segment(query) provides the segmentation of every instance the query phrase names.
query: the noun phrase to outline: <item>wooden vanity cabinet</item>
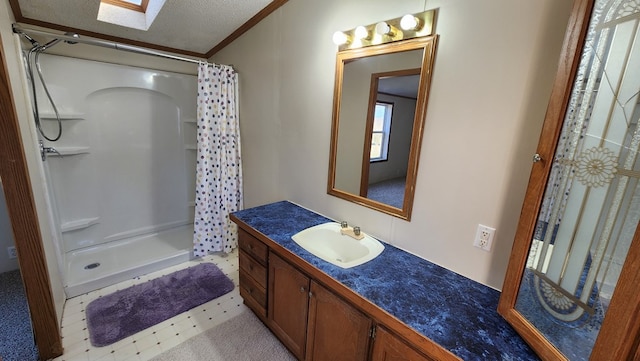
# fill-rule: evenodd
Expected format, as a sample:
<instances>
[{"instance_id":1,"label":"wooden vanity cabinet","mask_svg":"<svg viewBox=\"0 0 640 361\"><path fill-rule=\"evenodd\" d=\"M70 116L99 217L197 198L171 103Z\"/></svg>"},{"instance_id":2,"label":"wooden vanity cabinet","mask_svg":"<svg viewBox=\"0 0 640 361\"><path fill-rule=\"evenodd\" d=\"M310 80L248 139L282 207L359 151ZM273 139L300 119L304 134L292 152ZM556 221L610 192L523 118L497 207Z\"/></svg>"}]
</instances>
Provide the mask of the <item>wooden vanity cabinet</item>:
<instances>
[{"instance_id":1,"label":"wooden vanity cabinet","mask_svg":"<svg viewBox=\"0 0 640 361\"><path fill-rule=\"evenodd\" d=\"M369 344L372 321L358 310L328 290L311 279L271 251L269 255L269 324L272 330L299 360L328 361L340 360L359 361L367 361Z\"/></svg>"},{"instance_id":2,"label":"wooden vanity cabinet","mask_svg":"<svg viewBox=\"0 0 640 361\"><path fill-rule=\"evenodd\" d=\"M307 340L306 360L321 361L347 360L358 361L363 361L367 360L372 328L372 320L318 283L312 281L311 286Z\"/></svg>"},{"instance_id":3,"label":"wooden vanity cabinet","mask_svg":"<svg viewBox=\"0 0 640 361\"><path fill-rule=\"evenodd\" d=\"M296 263L295 259L287 260L287 256L273 251L270 246L243 229L239 227L239 257L240 293L245 303L270 329L298 360L311 361L333 361L337 360L360 361L428 361L433 359L424 356L411 346L410 337L405 339L388 330L389 325L380 323L380 315L373 305L360 304L347 301L348 297L324 283L314 275L314 270ZM429 354L436 355L434 359L452 360L458 358L434 345L427 347Z\"/></svg>"},{"instance_id":4,"label":"wooden vanity cabinet","mask_svg":"<svg viewBox=\"0 0 640 361\"><path fill-rule=\"evenodd\" d=\"M289 349L299 360L303 360L305 355L308 313L308 303L310 279L288 263L273 253L269 253L268 324L274 333Z\"/></svg>"},{"instance_id":5,"label":"wooden vanity cabinet","mask_svg":"<svg viewBox=\"0 0 640 361\"><path fill-rule=\"evenodd\" d=\"M402 341L397 337L382 327L378 327L377 329L371 357L370 361L431 361L432 359L422 355Z\"/></svg>"},{"instance_id":6,"label":"wooden vanity cabinet","mask_svg":"<svg viewBox=\"0 0 640 361\"><path fill-rule=\"evenodd\" d=\"M251 309L266 323L267 314L267 297L266 293L267 283L267 277L268 247L263 243L242 229L239 229L239 262L240 294L243 299L245 304Z\"/></svg>"}]
</instances>

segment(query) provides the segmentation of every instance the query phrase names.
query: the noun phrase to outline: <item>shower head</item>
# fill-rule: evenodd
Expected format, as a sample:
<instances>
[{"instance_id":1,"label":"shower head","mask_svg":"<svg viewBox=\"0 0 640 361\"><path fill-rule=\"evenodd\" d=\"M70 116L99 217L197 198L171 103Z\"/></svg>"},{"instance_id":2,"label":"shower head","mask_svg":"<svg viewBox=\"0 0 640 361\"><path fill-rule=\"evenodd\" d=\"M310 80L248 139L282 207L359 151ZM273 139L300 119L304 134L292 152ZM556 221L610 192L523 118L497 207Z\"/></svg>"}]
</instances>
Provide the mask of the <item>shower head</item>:
<instances>
[{"instance_id":1,"label":"shower head","mask_svg":"<svg viewBox=\"0 0 640 361\"><path fill-rule=\"evenodd\" d=\"M42 52L52 47L61 41L60 39L55 39L48 42L44 45L39 48L38 50L41 52Z\"/></svg>"},{"instance_id":2,"label":"shower head","mask_svg":"<svg viewBox=\"0 0 640 361\"><path fill-rule=\"evenodd\" d=\"M50 41L44 45L40 47L39 51L42 52L52 47L57 44L64 39L60 39L56 38L56 39ZM64 34L65 36L66 37L79 38L78 34L69 32ZM66 40L65 38L64 42L68 44L77 44L77 42L70 40Z\"/></svg>"},{"instance_id":3,"label":"shower head","mask_svg":"<svg viewBox=\"0 0 640 361\"><path fill-rule=\"evenodd\" d=\"M79 35L75 33L71 32L67 32L52 40L43 45L42 45L37 41L27 34L24 30L14 23L12 26L12 30L13 32L22 36L30 42L33 48L31 49L34 51L42 52L54 46L61 41L63 41L68 44L75 44L79 41L74 41L74 39L79 39ZM37 34L41 33L43 35L52 35L34 30L28 30Z\"/></svg>"}]
</instances>

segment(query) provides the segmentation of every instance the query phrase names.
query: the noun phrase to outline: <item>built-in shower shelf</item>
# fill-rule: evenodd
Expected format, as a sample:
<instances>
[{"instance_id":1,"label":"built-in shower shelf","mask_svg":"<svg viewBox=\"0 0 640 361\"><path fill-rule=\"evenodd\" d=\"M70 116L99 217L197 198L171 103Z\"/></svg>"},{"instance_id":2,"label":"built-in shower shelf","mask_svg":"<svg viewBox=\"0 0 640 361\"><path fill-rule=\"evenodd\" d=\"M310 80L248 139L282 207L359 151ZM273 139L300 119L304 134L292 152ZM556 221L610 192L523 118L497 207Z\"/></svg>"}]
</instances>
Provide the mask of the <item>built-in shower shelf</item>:
<instances>
[{"instance_id":1,"label":"built-in shower shelf","mask_svg":"<svg viewBox=\"0 0 640 361\"><path fill-rule=\"evenodd\" d=\"M60 227L62 233L74 231L87 228L95 224L99 223L99 217L90 218L80 219L73 221L62 223Z\"/></svg>"},{"instance_id":2,"label":"built-in shower shelf","mask_svg":"<svg viewBox=\"0 0 640 361\"><path fill-rule=\"evenodd\" d=\"M195 150L197 149L197 145L195 144L185 144L184 148L187 150Z\"/></svg>"},{"instance_id":3,"label":"built-in shower shelf","mask_svg":"<svg viewBox=\"0 0 640 361\"><path fill-rule=\"evenodd\" d=\"M46 154L49 156L69 156L83 154L90 153L90 148L88 147L53 147L61 154L54 153L54 152Z\"/></svg>"},{"instance_id":4,"label":"built-in shower shelf","mask_svg":"<svg viewBox=\"0 0 640 361\"><path fill-rule=\"evenodd\" d=\"M186 118L182 120L185 123L192 123L194 124L198 121L194 118Z\"/></svg>"},{"instance_id":5,"label":"built-in shower shelf","mask_svg":"<svg viewBox=\"0 0 640 361\"><path fill-rule=\"evenodd\" d=\"M85 118L85 114L81 113L59 113L61 121L62 120L78 120L83 119ZM39 113L40 119L45 120L57 120L55 113Z\"/></svg>"}]
</instances>

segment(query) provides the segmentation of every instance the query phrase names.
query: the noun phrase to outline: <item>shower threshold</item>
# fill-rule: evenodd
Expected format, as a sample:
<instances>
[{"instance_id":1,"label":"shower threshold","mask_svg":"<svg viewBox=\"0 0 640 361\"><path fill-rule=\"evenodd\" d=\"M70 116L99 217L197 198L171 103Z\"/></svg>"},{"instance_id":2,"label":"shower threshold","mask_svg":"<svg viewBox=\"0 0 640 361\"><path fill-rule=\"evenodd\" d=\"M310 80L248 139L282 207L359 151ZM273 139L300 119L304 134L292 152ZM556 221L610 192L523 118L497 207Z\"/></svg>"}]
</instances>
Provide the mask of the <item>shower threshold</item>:
<instances>
[{"instance_id":1,"label":"shower threshold","mask_svg":"<svg viewBox=\"0 0 640 361\"><path fill-rule=\"evenodd\" d=\"M186 225L159 232L123 240L111 242L67 253L67 262L65 291L68 299L130 279L188 261L192 258L192 247L193 225Z\"/></svg>"}]
</instances>

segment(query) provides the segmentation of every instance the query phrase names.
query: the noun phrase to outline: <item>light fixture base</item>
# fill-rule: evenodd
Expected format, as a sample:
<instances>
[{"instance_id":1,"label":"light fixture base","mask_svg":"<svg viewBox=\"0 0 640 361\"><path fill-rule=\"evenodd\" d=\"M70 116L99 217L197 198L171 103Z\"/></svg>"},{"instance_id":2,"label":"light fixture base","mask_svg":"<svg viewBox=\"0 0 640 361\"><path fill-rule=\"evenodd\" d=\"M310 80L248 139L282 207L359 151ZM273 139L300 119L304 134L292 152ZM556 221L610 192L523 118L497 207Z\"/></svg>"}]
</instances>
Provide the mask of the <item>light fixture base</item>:
<instances>
[{"instance_id":1,"label":"light fixture base","mask_svg":"<svg viewBox=\"0 0 640 361\"><path fill-rule=\"evenodd\" d=\"M339 45L339 51L360 48L392 42L420 37L429 36L434 34L436 14L437 9L430 10L414 14L410 14L400 17L372 24L359 26L355 29L348 30L343 32L351 41ZM406 16L412 16L417 20L417 24L414 28L405 30L401 26L401 19ZM389 33L380 34L376 32L376 26L381 23L386 23L389 27ZM362 37L362 34L367 34L367 37ZM358 29L358 34L355 33Z\"/></svg>"}]
</instances>

